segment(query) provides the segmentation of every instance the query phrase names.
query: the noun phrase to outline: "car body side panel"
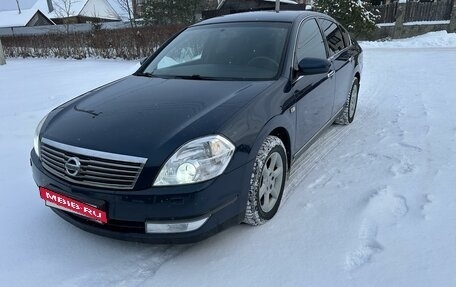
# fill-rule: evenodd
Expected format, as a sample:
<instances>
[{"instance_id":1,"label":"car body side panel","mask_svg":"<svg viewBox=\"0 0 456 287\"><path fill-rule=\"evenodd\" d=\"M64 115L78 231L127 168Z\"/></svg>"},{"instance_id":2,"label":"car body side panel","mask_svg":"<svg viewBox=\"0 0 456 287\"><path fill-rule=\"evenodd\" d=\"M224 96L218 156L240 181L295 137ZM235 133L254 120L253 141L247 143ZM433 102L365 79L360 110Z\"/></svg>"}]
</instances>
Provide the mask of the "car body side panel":
<instances>
[{"instance_id":1,"label":"car body side panel","mask_svg":"<svg viewBox=\"0 0 456 287\"><path fill-rule=\"evenodd\" d=\"M237 143L236 152L229 166L237 166L243 163L253 160L256 156L259 149L264 140L275 128L282 127L289 131L290 137L290 142L294 144L294 126L296 121L296 117L295 113L290 113L288 107L293 101L293 95L290 93L283 93L283 86L287 83L287 79L280 79L265 92L258 96L235 115L224 125L220 132L232 140ZM291 146L292 150L294 150L294 146Z\"/></svg>"},{"instance_id":2,"label":"car body side panel","mask_svg":"<svg viewBox=\"0 0 456 287\"><path fill-rule=\"evenodd\" d=\"M334 65L336 87L335 92L334 109L335 111L339 110L345 103L347 99L347 95L349 94L354 75L355 65L354 58L355 54L355 50L351 48L347 48L332 59L333 67Z\"/></svg>"},{"instance_id":3,"label":"car body side panel","mask_svg":"<svg viewBox=\"0 0 456 287\"><path fill-rule=\"evenodd\" d=\"M299 150L305 143L311 139L316 132L331 118L333 109L335 81L334 77L328 78L327 74L317 74L315 75L307 75L300 79L294 86L291 92L296 98L297 103L296 104L297 120L296 127L296 145Z\"/></svg>"}]
</instances>

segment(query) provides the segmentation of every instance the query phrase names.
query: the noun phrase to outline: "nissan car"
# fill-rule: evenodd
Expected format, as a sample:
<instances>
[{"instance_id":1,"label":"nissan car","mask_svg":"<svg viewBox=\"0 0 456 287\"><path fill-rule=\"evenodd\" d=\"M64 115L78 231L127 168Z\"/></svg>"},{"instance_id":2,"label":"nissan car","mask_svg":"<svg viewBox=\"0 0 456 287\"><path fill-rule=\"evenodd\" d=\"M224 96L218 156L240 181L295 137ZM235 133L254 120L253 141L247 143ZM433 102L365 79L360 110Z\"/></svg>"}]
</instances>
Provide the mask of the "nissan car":
<instances>
[{"instance_id":1,"label":"nissan car","mask_svg":"<svg viewBox=\"0 0 456 287\"><path fill-rule=\"evenodd\" d=\"M167 41L152 55L146 59L135 73L81 95L52 110L38 125L31 154L33 176L44 204L65 220L86 231L119 239L156 243L185 243L199 241L229 226L241 223L259 225L271 220L278 211L289 171L296 159L303 154L325 129L334 123L346 125L352 122L355 116L362 69L362 49L344 27L327 15L308 11L262 11L235 14L209 19L188 27Z\"/></svg>"}]
</instances>

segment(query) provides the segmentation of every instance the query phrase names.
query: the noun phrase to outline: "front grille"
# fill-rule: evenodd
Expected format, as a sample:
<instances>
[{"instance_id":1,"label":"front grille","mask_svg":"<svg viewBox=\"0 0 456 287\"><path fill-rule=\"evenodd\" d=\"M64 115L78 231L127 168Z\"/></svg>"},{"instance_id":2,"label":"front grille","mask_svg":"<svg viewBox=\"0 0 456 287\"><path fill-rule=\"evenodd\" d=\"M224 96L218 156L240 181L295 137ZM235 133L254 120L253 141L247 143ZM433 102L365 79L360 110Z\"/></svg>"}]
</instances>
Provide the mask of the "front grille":
<instances>
[{"instance_id":1,"label":"front grille","mask_svg":"<svg viewBox=\"0 0 456 287\"><path fill-rule=\"evenodd\" d=\"M41 141L40 154L43 167L52 174L70 182L82 185L113 189L133 189L147 159L145 158L117 154L91 150L67 145L43 138ZM74 175L75 168L70 168L68 173L68 164L69 158L74 165L75 159L79 162L78 172Z\"/></svg>"}]
</instances>

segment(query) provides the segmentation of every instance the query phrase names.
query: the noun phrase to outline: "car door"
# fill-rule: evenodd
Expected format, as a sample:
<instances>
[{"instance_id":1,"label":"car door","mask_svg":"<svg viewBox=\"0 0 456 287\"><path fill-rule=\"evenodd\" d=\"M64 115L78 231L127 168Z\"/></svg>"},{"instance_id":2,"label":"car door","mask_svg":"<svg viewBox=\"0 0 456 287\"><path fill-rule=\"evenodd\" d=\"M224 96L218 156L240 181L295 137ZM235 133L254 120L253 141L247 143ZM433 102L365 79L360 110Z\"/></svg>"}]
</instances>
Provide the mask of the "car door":
<instances>
[{"instance_id":1,"label":"car door","mask_svg":"<svg viewBox=\"0 0 456 287\"><path fill-rule=\"evenodd\" d=\"M348 32L340 26L334 22L326 19L319 19L320 26L325 36L325 39L329 49L328 49L330 58L328 59L332 62L335 73L335 97L333 114L337 113L344 105L346 101L348 93L350 92L354 74L354 69L355 65L353 60L354 50L350 48L351 44Z\"/></svg>"},{"instance_id":2,"label":"car door","mask_svg":"<svg viewBox=\"0 0 456 287\"><path fill-rule=\"evenodd\" d=\"M300 76L298 72L298 63L305 58L316 58L327 59L327 54L324 41L316 19L311 19L302 23L299 29L294 53L293 70L296 71L292 81L294 84L292 90L295 96L297 117L296 124L296 135L295 139L297 148L300 149L329 121L333 109L335 81L332 76L332 67L329 73Z\"/></svg>"}]
</instances>

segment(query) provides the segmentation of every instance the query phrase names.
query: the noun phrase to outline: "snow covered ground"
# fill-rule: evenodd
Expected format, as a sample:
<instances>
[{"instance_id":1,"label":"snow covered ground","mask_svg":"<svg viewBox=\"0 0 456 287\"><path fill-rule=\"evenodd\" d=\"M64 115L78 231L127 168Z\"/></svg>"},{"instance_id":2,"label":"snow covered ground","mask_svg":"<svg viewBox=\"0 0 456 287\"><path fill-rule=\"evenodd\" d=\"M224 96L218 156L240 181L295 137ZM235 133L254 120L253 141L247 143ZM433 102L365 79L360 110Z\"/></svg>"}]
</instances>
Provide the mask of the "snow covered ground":
<instances>
[{"instance_id":1,"label":"snow covered ground","mask_svg":"<svg viewBox=\"0 0 456 287\"><path fill-rule=\"evenodd\" d=\"M265 225L253 228L245 225L236 226L198 244L181 246L163 245L158 246L118 241L86 233L61 220L43 204L31 176L28 160L35 126L44 114L57 105L85 91L134 71L137 66L135 62L98 60L22 59L8 59L8 64L0 67L0 182L2 186L0 208L0 285L6 286L363 286L456 286L456 84L456 46L451 44L456 35L442 32L413 39L381 43L364 43L364 65L357 117L350 126L332 126L297 163L286 190L287 194L277 216Z\"/></svg>"},{"instance_id":2,"label":"snow covered ground","mask_svg":"<svg viewBox=\"0 0 456 287\"><path fill-rule=\"evenodd\" d=\"M372 48L431 48L456 48L456 33L448 33L445 31L438 31L432 32L426 34L404 39L398 39L393 41L389 41L381 42L383 41L362 42L362 46L367 49Z\"/></svg>"}]
</instances>

